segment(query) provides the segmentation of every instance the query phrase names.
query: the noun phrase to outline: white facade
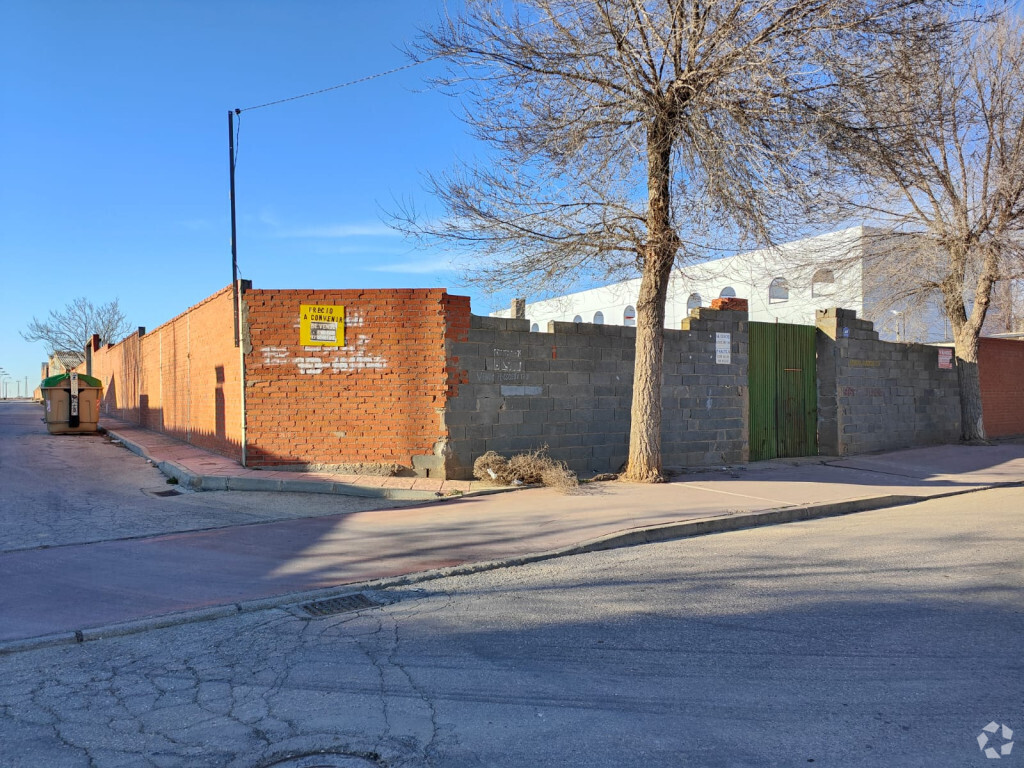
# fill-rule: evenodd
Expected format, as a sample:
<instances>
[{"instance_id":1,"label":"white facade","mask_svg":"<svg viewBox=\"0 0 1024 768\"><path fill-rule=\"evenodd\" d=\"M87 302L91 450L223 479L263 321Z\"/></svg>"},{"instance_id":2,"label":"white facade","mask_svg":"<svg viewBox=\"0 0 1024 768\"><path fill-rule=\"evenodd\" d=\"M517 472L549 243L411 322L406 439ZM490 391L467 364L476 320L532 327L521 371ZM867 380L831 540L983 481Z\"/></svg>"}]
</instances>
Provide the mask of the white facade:
<instances>
[{"instance_id":1,"label":"white facade","mask_svg":"<svg viewBox=\"0 0 1024 768\"><path fill-rule=\"evenodd\" d=\"M948 337L941 309L930 304L903 307L894 311L870 285L870 264L865 261L865 227L857 227L687 267L673 273L667 294L665 327L676 329L694 306L709 307L714 298L729 296L748 300L750 321L815 325L815 310L836 307L856 310L858 317L873 321L882 339L905 341L940 341ZM635 325L635 308L640 286L640 277L607 286L526 304L526 316L534 330L546 332L549 321ZM494 317L511 317L511 309L493 313Z\"/></svg>"}]
</instances>

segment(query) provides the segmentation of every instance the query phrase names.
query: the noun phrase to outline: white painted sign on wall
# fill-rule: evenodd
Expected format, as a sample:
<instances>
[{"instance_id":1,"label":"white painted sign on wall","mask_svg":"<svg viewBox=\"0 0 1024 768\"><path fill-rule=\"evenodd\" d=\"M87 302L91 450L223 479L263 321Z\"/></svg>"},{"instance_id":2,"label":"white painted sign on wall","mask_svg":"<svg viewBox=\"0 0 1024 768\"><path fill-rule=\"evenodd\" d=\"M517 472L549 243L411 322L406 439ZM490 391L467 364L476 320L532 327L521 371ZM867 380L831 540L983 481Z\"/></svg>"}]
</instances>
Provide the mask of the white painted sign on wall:
<instances>
[{"instance_id":1,"label":"white painted sign on wall","mask_svg":"<svg viewBox=\"0 0 1024 768\"><path fill-rule=\"evenodd\" d=\"M731 364L731 333L716 333L716 364Z\"/></svg>"}]
</instances>

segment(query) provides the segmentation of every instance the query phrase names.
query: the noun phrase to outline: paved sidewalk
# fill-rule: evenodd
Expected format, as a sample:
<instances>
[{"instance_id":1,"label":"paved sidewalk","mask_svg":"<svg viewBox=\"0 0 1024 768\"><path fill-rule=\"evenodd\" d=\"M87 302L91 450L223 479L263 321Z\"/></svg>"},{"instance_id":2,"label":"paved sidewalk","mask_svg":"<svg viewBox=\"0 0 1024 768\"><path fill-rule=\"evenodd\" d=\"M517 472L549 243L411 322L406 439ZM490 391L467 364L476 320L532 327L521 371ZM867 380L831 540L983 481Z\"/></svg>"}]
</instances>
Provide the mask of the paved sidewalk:
<instances>
[{"instance_id":1,"label":"paved sidewalk","mask_svg":"<svg viewBox=\"0 0 1024 768\"><path fill-rule=\"evenodd\" d=\"M444 480L431 478L354 475L325 472L301 472L285 470L247 469L232 459L200 449L173 438L117 419L102 417L99 425L114 439L122 443L130 450L152 461L165 474L178 480L181 484L196 490L279 491L338 494L397 499L432 500L438 496L457 495L484 491L492 492L494 488L477 482Z\"/></svg>"},{"instance_id":2,"label":"paved sidewalk","mask_svg":"<svg viewBox=\"0 0 1024 768\"><path fill-rule=\"evenodd\" d=\"M431 494L434 503L218 529L5 553L0 558L0 653L49 644L74 642L164 625L233 614L376 586L411 583L453 573L509 566L573 553L894 506L926 498L1024 482L1024 444L1007 442L991 446L943 446L837 460L780 461L688 474L664 484L590 483L573 496L544 488L436 499L447 487L384 489ZM221 478L225 489L250 476L237 464L140 429L112 425L109 431L163 467L172 464L200 478ZM282 490L295 490L294 481L336 492L350 492L361 483L313 473L292 481L293 473L287 478L268 478Z\"/></svg>"}]
</instances>

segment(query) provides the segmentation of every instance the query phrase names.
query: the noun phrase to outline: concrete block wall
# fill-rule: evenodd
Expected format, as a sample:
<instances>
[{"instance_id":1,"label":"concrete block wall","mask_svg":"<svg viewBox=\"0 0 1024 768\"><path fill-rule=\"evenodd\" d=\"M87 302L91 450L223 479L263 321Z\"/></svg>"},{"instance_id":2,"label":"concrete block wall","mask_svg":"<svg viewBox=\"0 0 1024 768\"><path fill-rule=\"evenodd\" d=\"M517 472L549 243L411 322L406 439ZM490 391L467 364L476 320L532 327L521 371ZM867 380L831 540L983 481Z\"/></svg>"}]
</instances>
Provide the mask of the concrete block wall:
<instances>
[{"instance_id":1,"label":"concrete block wall","mask_svg":"<svg viewBox=\"0 0 1024 768\"><path fill-rule=\"evenodd\" d=\"M229 286L148 333L141 329L118 344L92 349L90 365L93 374L103 382L104 388L101 412L172 436L203 448L237 459L241 459L241 360L233 341L233 311L232 290Z\"/></svg>"},{"instance_id":2,"label":"concrete block wall","mask_svg":"<svg viewBox=\"0 0 1024 768\"><path fill-rule=\"evenodd\" d=\"M547 445L551 454L584 476L619 470L627 459L635 348L635 327L551 322L546 332L532 333L527 320L472 316L466 340L453 342L450 351L461 381L449 400L445 418L453 459L451 466L454 476L470 477L474 459L489 449L508 455ZM665 332L662 447L665 466L701 466L744 461L747 457L747 334L746 313L701 309L688 321L689 329ZM716 364L716 333L730 333L731 357L729 364Z\"/></svg>"},{"instance_id":3,"label":"concrete block wall","mask_svg":"<svg viewBox=\"0 0 1024 768\"><path fill-rule=\"evenodd\" d=\"M916 344L902 344L879 341L871 323L857 318L853 310L831 309L817 312L818 339L819 453L826 455L848 455L923 445L956 442L960 434L959 388L955 369L939 369L939 348Z\"/></svg>"},{"instance_id":4,"label":"concrete block wall","mask_svg":"<svg viewBox=\"0 0 1024 768\"><path fill-rule=\"evenodd\" d=\"M979 372L982 396L984 429L989 437L1002 437L1024 435L1024 396L1020 393L1024 379L1024 340L981 338L979 346Z\"/></svg>"},{"instance_id":5,"label":"concrete block wall","mask_svg":"<svg viewBox=\"0 0 1024 768\"><path fill-rule=\"evenodd\" d=\"M694 309L681 324L681 335L677 340L678 364L670 368L671 358L666 353L665 388L676 396L676 422L663 429L663 447L666 467L697 467L746 462L749 458L749 348L748 314L745 310ZM729 333L729 363L718 362L718 336Z\"/></svg>"}]
</instances>

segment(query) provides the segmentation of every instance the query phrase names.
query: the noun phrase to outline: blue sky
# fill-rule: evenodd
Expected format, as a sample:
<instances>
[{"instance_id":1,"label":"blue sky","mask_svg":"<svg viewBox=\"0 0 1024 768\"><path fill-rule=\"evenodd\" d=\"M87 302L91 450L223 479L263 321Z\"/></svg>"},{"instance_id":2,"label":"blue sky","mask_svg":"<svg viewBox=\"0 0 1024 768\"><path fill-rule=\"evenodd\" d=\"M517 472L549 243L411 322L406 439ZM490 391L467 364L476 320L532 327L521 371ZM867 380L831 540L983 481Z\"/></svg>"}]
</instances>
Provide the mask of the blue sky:
<instances>
[{"instance_id":1,"label":"blue sky","mask_svg":"<svg viewBox=\"0 0 1024 768\"><path fill-rule=\"evenodd\" d=\"M117 297L132 324L154 328L230 282L227 113L348 81L409 63L400 49L443 10L442 0L95 0L4 0L0 14L0 368L34 387L45 352L42 343L25 343L18 334L30 320L83 295L101 304ZM462 288L444 253L417 250L382 223L382 210L411 194L422 211L433 204L423 189L422 172L442 170L477 151L457 116L459 104L424 84L431 64L301 100L241 113L237 181L239 267L242 276L263 288L439 287L473 296L474 312L494 310L495 300Z\"/></svg>"}]
</instances>

